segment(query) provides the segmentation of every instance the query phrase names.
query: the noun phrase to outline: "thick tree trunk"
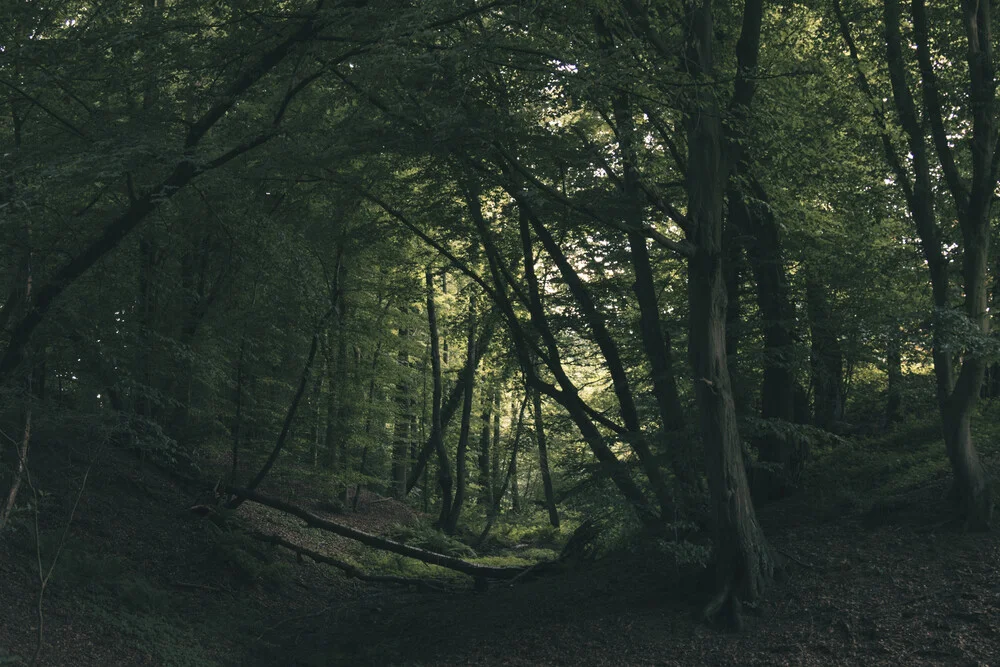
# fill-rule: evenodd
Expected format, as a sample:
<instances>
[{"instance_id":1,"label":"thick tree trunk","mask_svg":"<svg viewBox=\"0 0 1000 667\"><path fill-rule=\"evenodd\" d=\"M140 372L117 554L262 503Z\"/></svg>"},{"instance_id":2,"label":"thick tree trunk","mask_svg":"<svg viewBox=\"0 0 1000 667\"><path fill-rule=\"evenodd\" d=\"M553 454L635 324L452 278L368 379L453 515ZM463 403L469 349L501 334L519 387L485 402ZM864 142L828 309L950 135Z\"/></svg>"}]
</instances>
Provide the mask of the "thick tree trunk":
<instances>
[{"instance_id":1,"label":"thick tree trunk","mask_svg":"<svg viewBox=\"0 0 1000 667\"><path fill-rule=\"evenodd\" d=\"M714 555L717 577L718 595L705 611L710 617L722 610L738 620L740 602L757 600L773 577L774 563L755 513L746 476L725 351L725 322L727 302L723 273L722 214L728 171L723 149L722 114L713 87L709 85L714 75L713 50L714 33L710 0L693 5L687 17L689 51L686 65L699 86L686 119L688 142L688 215L691 222L690 238L696 249L689 261L690 352L714 521ZM744 75L752 75L756 62L762 9L760 0L747 0L743 30L737 49Z\"/></svg>"}]
</instances>

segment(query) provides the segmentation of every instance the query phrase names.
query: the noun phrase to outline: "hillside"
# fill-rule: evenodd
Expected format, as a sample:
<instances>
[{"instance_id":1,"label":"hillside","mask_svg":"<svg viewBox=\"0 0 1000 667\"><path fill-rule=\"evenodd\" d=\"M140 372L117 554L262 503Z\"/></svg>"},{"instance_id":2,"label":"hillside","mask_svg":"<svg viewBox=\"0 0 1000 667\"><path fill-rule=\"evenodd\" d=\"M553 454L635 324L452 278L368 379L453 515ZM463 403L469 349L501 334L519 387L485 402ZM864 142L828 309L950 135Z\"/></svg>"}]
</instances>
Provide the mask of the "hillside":
<instances>
[{"instance_id":1,"label":"hillside","mask_svg":"<svg viewBox=\"0 0 1000 667\"><path fill-rule=\"evenodd\" d=\"M44 601L45 640L39 664L48 665L756 665L993 664L1000 642L994 626L1000 610L1000 543L994 534L966 534L942 507L947 482L933 475L913 483L910 471L935 443L893 452L891 439L856 450L869 458L866 483L879 477L892 494L851 495L816 485L805 494L764 507L760 518L775 548L786 557L786 578L759 603L746 609L742 633L721 633L697 618L706 595L696 569L674 565L668 553L645 547L614 550L561 571L510 585L498 581L486 592L474 592L469 581L383 557L342 538L306 528L282 514L246 502L233 516L203 518L188 509L199 496L155 467L123 452L105 449L92 466ZM2 544L2 634L0 642L9 655L31 656L35 644L37 587L32 559L31 514L24 510ZM33 481L43 494L42 555L48 559L88 463L39 446L40 476ZM439 576L446 593L362 582L242 536L248 529L283 535L298 544L385 571ZM422 520L413 510L389 499L366 495L356 513L325 514L338 522L384 535ZM313 504L308 487L287 491L302 504ZM896 461L894 470L878 469L875 461ZM920 434L898 433L897 444Z\"/></svg>"}]
</instances>

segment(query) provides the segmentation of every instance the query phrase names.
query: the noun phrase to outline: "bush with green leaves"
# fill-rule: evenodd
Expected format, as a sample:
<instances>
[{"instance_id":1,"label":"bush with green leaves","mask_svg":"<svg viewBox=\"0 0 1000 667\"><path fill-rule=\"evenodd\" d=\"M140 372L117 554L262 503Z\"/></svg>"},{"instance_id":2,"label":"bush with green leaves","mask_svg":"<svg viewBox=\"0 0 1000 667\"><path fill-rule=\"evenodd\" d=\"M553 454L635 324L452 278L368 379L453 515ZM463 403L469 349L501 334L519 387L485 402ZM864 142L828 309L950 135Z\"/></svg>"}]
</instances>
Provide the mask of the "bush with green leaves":
<instances>
[{"instance_id":1,"label":"bush with green leaves","mask_svg":"<svg viewBox=\"0 0 1000 667\"><path fill-rule=\"evenodd\" d=\"M408 545L458 558L475 558L477 555L474 549L458 540L430 526L423 524L404 525L398 524L390 529L389 535L391 539Z\"/></svg>"}]
</instances>

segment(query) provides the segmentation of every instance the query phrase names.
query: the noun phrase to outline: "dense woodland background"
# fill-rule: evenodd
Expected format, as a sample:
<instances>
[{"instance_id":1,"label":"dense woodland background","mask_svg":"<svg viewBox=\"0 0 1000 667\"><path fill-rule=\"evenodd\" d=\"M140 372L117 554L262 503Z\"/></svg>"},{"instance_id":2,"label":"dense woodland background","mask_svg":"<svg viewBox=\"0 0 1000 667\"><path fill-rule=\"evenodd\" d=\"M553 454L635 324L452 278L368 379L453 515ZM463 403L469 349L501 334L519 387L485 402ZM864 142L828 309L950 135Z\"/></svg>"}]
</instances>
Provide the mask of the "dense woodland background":
<instances>
[{"instance_id":1,"label":"dense woodland background","mask_svg":"<svg viewBox=\"0 0 1000 667\"><path fill-rule=\"evenodd\" d=\"M1000 349L990 327L1000 272L992 247L999 162L993 11L989 0L935 3L918 0L521 2L517 0L144 2L4 2L0 2L0 396L0 566L9 607L0 636L0 664L250 664L249 652L268 664L561 664L541 647L510 656L492 644L475 660L445 641L439 655L418 638L388 649L362 634L290 659L274 628L337 622L330 599L353 599L368 630L446 589L457 597L427 615L454 613L496 629L498 609L567 602L546 618L583 613L577 587L601 579L626 616L638 607L629 585L657 589L667 577L699 582L682 607L688 625L660 627L665 642L629 656L619 644L582 652L564 664L765 663L754 646L697 643L665 650L671 636L752 626L759 641L770 605L790 625L815 616L781 606L774 589L818 592L855 553L884 564L931 543L943 548L912 572L955 595L968 583L983 606L961 631L930 625L925 635L840 606L828 624L840 644L776 657L781 665L862 660L861 641L902 642L877 660L985 664L997 644L987 619L1000 608L992 523ZM297 598L289 552L370 582L350 591L312 570ZM901 516L917 525L870 543L864 531ZM416 585L414 596L373 603L364 591ZM254 617L231 626L211 625L240 612ZM851 595L900 596L849 585ZM324 543L315 527L341 535Z\"/></svg>"}]
</instances>

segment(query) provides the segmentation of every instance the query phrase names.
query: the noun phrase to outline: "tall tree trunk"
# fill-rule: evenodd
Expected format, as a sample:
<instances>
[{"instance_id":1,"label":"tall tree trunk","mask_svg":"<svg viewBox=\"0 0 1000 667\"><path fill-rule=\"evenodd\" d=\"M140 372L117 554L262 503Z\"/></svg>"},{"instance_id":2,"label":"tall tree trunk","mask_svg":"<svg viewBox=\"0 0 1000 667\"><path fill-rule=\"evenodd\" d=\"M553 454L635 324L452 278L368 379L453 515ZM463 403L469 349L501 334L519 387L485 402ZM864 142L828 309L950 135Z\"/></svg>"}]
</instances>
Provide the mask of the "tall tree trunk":
<instances>
[{"instance_id":1,"label":"tall tree trunk","mask_svg":"<svg viewBox=\"0 0 1000 667\"><path fill-rule=\"evenodd\" d=\"M790 422L794 421L794 399L795 383L792 371L795 311L789 296L788 282L781 250L778 227L763 188L750 176L743 174L752 182L749 196L733 183L728 190L730 219L742 233L742 238L756 285L758 306L762 322L762 331L764 340L763 377L761 389L761 416L766 419L775 418ZM764 460L776 460L765 448L761 453ZM748 168L745 160L740 172Z\"/></svg>"},{"instance_id":2,"label":"tall tree trunk","mask_svg":"<svg viewBox=\"0 0 1000 667\"><path fill-rule=\"evenodd\" d=\"M410 406L409 385L406 380L401 380L396 387L396 408L392 455L392 481L393 495L398 499L405 498L407 486L407 473L409 466L410 442L410 434L411 421L409 417ZM397 361L404 374L409 365L409 357L405 350L399 350ZM408 336L408 332L401 329L399 335L401 342Z\"/></svg>"},{"instance_id":3,"label":"tall tree trunk","mask_svg":"<svg viewBox=\"0 0 1000 667\"><path fill-rule=\"evenodd\" d=\"M495 442L491 448L490 426L491 414L490 410L491 400L488 396L483 402L480 420L481 425L479 443L479 481L482 486L483 499L490 503L486 506L486 515L488 525L495 517L495 509L494 458Z\"/></svg>"},{"instance_id":4,"label":"tall tree trunk","mask_svg":"<svg viewBox=\"0 0 1000 667\"><path fill-rule=\"evenodd\" d=\"M441 492L441 508L438 521L438 526L447 527L451 525L451 515L453 511L451 465L443 438L441 416L442 384L441 361L437 318L434 294L433 275L430 265L425 271L427 315L431 348L430 352L432 381L433 385L431 407L432 413L430 438L433 442L438 461L438 481ZM405 486L402 491L405 495Z\"/></svg>"},{"instance_id":5,"label":"tall tree trunk","mask_svg":"<svg viewBox=\"0 0 1000 667\"><path fill-rule=\"evenodd\" d=\"M446 429L461 403L464 407L464 399L466 383L466 373L463 372L457 383L450 390L449 394L442 407L442 430ZM485 354L496 328L495 311L491 311L487 316L475 345L475 365L472 373L477 369L481 359ZM433 451L433 444L428 440L421 450L409 476L407 487L408 494L416 484L422 473Z\"/></svg>"},{"instance_id":6,"label":"tall tree trunk","mask_svg":"<svg viewBox=\"0 0 1000 667\"><path fill-rule=\"evenodd\" d=\"M689 50L686 65L696 84L693 105L686 118L688 145L688 214L695 251L689 260L690 354L714 520L714 549L718 594L706 610L707 617L724 611L738 620L740 601L758 600L773 576L774 565L769 548L756 517L745 470L725 352L725 323L727 300L723 275L722 218L724 196L729 172L723 144L722 112L712 82L715 76L713 54L714 35L711 0L694 3L685 20ZM740 72L733 101L746 109L752 96L760 33L762 0L748 0L744 10L742 33L737 48Z\"/></svg>"},{"instance_id":7,"label":"tall tree trunk","mask_svg":"<svg viewBox=\"0 0 1000 667\"><path fill-rule=\"evenodd\" d=\"M14 508L23 479L28 474L27 467L32 428L32 405L34 391L32 384L34 373L32 362L32 350L29 345L23 348L29 365L24 380L21 441L15 445L17 460L6 495L0 508L0 533L5 527ZM29 303L32 295L32 283L31 228L29 223L26 236L26 249L23 268L23 304Z\"/></svg>"},{"instance_id":8,"label":"tall tree trunk","mask_svg":"<svg viewBox=\"0 0 1000 667\"><path fill-rule=\"evenodd\" d=\"M726 316L726 355L734 396L734 402L738 414L747 414L750 409L750 397L737 365L739 355L743 321L743 313L741 305L742 287L746 269L740 233L732 219L731 211L723 231L724 262L723 267L724 280L728 297Z\"/></svg>"},{"instance_id":9,"label":"tall tree trunk","mask_svg":"<svg viewBox=\"0 0 1000 667\"><path fill-rule=\"evenodd\" d=\"M837 323L830 302L825 285L815 271L807 267L806 276L806 290L807 312L810 328L812 381L814 396L814 423L821 428L830 429L833 424L843 418L843 356Z\"/></svg>"},{"instance_id":10,"label":"tall tree trunk","mask_svg":"<svg viewBox=\"0 0 1000 667\"><path fill-rule=\"evenodd\" d=\"M536 388L532 393L534 427L539 456L539 468L543 483L543 490L550 523L555 528L559 528L560 524L550 469L541 400L541 394Z\"/></svg>"},{"instance_id":11,"label":"tall tree trunk","mask_svg":"<svg viewBox=\"0 0 1000 667\"><path fill-rule=\"evenodd\" d=\"M511 495L512 513L519 514L521 510L521 506L518 473L518 462L517 460L520 449L520 441L523 433L524 415L529 398L528 393L525 393L520 405L520 409L516 409L517 418L512 447L511 457L509 462L507 475L509 479L509 486ZM512 409L516 404L514 402ZM502 485L501 489L506 485Z\"/></svg>"},{"instance_id":12,"label":"tall tree trunk","mask_svg":"<svg viewBox=\"0 0 1000 667\"><path fill-rule=\"evenodd\" d=\"M352 417L353 401L349 392L339 391L337 397L337 402L334 418L339 454L339 467L334 468L340 475L341 492L345 503L347 499L348 481L351 461ZM345 304L341 298L337 326L337 354L335 368L335 374L342 387L352 385L350 374L350 362L351 356L348 350Z\"/></svg>"},{"instance_id":13,"label":"tall tree trunk","mask_svg":"<svg viewBox=\"0 0 1000 667\"><path fill-rule=\"evenodd\" d=\"M493 487L493 493L495 501L499 493L500 478L501 472L500 468L501 440L501 416L502 411L501 396L501 392L499 384L499 380L493 385L492 398L493 405L492 410L492 433L491 462L491 483Z\"/></svg>"},{"instance_id":14,"label":"tall tree trunk","mask_svg":"<svg viewBox=\"0 0 1000 667\"><path fill-rule=\"evenodd\" d=\"M943 251L942 234L934 213L934 196L925 130L930 127L943 179L952 196L962 236L962 268L965 318L985 336L990 332L986 306L986 280L990 211L997 182L994 102L996 87L991 29L992 13L990 0L962 3L962 22L966 35L971 131L965 144L970 147L971 178L967 181L960 176L952 147L943 122L945 110L939 96L929 40L928 20L923 0L912 0L913 31L923 95L923 114L920 118L910 89L902 42L899 0L884 0L883 24L885 29L886 55L896 113L907 138L911 159L906 164L895 152L886 130L882 146L903 190L918 233L930 274L935 311L933 354L946 449L954 474L953 494L969 527L979 529L988 527L994 507L987 477L972 443L970 421L979 393L985 365L977 354L965 355L956 381L952 353L943 339L945 333L940 315L950 309L948 260ZM844 14L836 3L835 10L853 60L860 65L860 60ZM870 89L859 65L859 85L871 96ZM904 164L912 165L912 182Z\"/></svg>"},{"instance_id":15,"label":"tall tree trunk","mask_svg":"<svg viewBox=\"0 0 1000 667\"><path fill-rule=\"evenodd\" d=\"M447 533L454 534L457 530L458 522L466 499L468 478L467 461L471 429L471 415L473 401L476 369L478 365L476 333L477 325L477 306L475 293L470 285L466 360L462 380L463 395L461 422L459 440L456 452L456 487L454 501L448 519L444 526Z\"/></svg>"},{"instance_id":16,"label":"tall tree trunk","mask_svg":"<svg viewBox=\"0 0 1000 667\"><path fill-rule=\"evenodd\" d=\"M357 510L364 479L367 474L367 463L371 433L374 422L374 415L377 379L378 362L381 355L382 343L380 339L376 344L371 361L364 430L364 442L359 465L359 479L356 485L352 505L352 511Z\"/></svg>"},{"instance_id":17,"label":"tall tree trunk","mask_svg":"<svg viewBox=\"0 0 1000 667\"><path fill-rule=\"evenodd\" d=\"M243 430L244 413L244 372L246 345L246 335L241 340L236 369L236 383L234 400L235 404L235 414L231 434L231 465L227 484L235 484L239 466L239 454Z\"/></svg>"},{"instance_id":18,"label":"tall tree trunk","mask_svg":"<svg viewBox=\"0 0 1000 667\"><path fill-rule=\"evenodd\" d=\"M667 432L683 428L685 420L673 370L672 350L669 335L661 326L657 292L645 236L642 232L645 200L639 173L637 151L641 141L636 132L632 102L628 93L623 92L612 97L612 106L619 152L623 165L622 186L620 196L621 216L627 230L631 262L635 279L633 286L640 312L640 326L643 348L652 372L653 392L656 399L662 429ZM599 15L595 19L596 27L606 55L610 56L615 48L613 35ZM685 477L694 477L689 470L675 465Z\"/></svg>"},{"instance_id":19,"label":"tall tree trunk","mask_svg":"<svg viewBox=\"0 0 1000 667\"><path fill-rule=\"evenodd\" d=\"M344 383L346 379L336 373L335 368L340 362L335 357L339 352L339 346L335 353L327 335L327 343L325 353L325 373L328 379L328 390L326 394L326 420L324 438L323 464L328 471L336 471L339 463L339 439L337 429L337 410L339 402L339 396L345 389Z\"/></svg>"},{"instance_id":20,"label":"tall tree trunk","mask_svg":"<svg viewBox=\"0 0 1000 667\"><path fill-rule=\"evenodd\" d=\"M888 382L885 419L887 426L902 420L903 375L902 366L901 341L902 336L898 326L894 325L888 335L886 355Z\"/></svg>"}]
</instances>

